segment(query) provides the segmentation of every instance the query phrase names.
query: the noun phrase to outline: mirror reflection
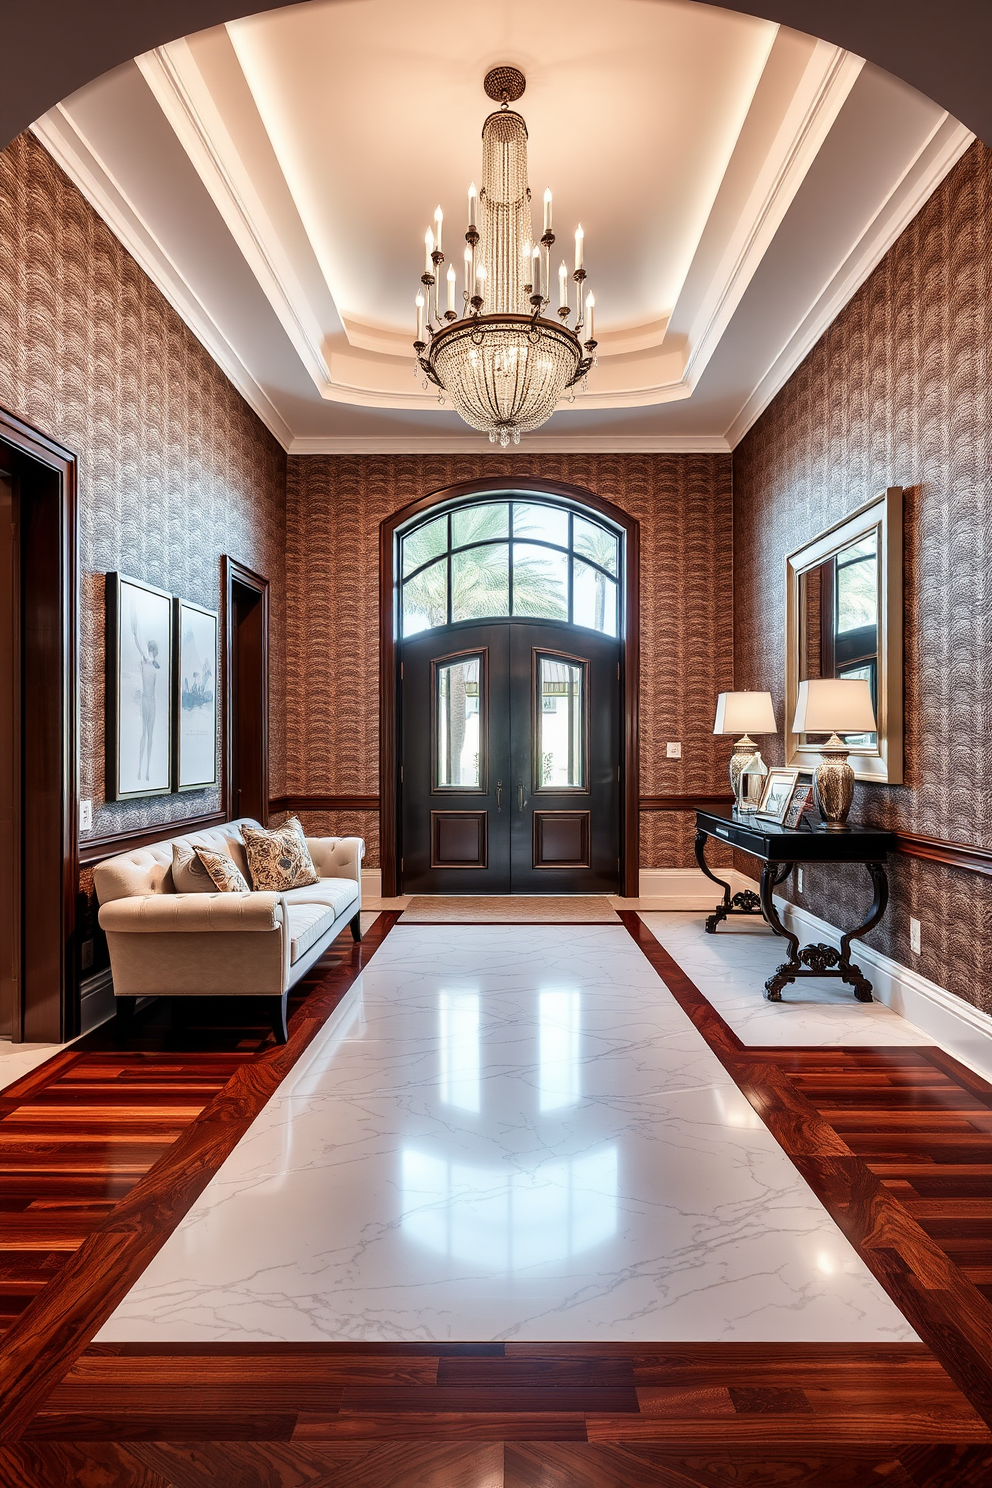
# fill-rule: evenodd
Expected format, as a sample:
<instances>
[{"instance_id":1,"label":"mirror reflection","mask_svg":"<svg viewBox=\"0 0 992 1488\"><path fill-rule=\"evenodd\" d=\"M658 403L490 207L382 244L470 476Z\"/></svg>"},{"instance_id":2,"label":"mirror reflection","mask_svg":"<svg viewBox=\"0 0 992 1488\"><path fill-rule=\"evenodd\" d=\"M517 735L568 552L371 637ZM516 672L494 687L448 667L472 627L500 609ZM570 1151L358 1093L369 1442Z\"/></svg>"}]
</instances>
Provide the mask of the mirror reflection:
<instances>
[{"instance_id":1,"label":"mirror reflection","mask_svg":"<svg viewBox=\"0 0 992 1488\"><path fill-rule=\"evenodd\" d=\"M879 622L879 536L877 526L800 575L800 680L820 678L863 679L869 682L874 713L878 716ZM875 732L845 735L849 745L873 748L878 744ZM801 745L813 742L804 734Z\"/></svg>"}]
</instances>

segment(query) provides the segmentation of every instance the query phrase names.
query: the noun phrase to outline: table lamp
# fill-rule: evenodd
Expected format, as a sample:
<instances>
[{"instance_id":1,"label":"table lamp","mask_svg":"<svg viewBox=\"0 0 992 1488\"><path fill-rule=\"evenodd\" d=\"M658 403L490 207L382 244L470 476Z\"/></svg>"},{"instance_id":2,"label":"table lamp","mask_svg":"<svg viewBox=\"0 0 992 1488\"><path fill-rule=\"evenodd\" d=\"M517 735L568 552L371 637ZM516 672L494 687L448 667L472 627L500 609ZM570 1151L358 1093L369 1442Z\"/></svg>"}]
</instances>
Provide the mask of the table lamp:
<instances>
[{"instance_id":1,"label":"table lamp","mask_svg":"<svg viewBox=\"0 0 992 1488\"><path fill-rule=\"evenodd\" d=\"M770 691L734 691L718 694L714 735L742 735L736 741L729 768L730 780L736 802L738 798L740 777L743 769L757 752L757 746L748 734L778 733Z\"/></svg>"},{"instance_id":2,"label":"table lamp","mask_svg":"<svg viewBox=\"0 0 992 1488\"><path fill-rule=\"evenodd\" d=\"M849 747L839 734L875 732L876 724L868 679L822 679L800 681L793 730L796 735L826 733L830 736L825 744L814 746L824 757L813 773L814 798L827 831L848 831L847 817L853 802L855 775L848 761Z\"/></svg>"}]
</instances>

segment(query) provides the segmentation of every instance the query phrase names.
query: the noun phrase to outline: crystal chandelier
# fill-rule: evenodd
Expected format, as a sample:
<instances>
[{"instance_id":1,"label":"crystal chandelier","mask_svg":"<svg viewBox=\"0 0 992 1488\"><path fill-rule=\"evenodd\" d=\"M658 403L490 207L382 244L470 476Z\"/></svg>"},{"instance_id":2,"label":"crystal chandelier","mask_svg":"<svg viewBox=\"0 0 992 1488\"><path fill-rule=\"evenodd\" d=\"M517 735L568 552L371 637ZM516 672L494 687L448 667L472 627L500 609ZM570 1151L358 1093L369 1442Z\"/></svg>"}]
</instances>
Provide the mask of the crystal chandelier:
<instances>
[{"instance_id":1,"label":"crystal chandelier","mask_svg":"<svg viewBox=\"0 0 992 1488\"><path fill-rule=\"evenodd\" d=\"M461 315L456 310L457 274L453 263L446 270L446 310L440 310L443 214L439 206L425 238L425 267L417 300L417 337L414 346L420 368L451 402L464 421L504 447L547 422L565 393L572 395L595 362L594 295L584 294L583 233L580 225L575 234L574 307L569 302L569 273L563 261L558 269L558 321L545 318L552 294L551 250L554 244L551 191L545 191L543 236L534 242L527 170L527 128L521 115L508 107L524 93L526 79L516 68L499 66L488 73L484 84L487 95L502 105L483 124L483 182L481 192L470 186ZM574 308L575 327L567 325Z\"/></svg>"}]
</instances>

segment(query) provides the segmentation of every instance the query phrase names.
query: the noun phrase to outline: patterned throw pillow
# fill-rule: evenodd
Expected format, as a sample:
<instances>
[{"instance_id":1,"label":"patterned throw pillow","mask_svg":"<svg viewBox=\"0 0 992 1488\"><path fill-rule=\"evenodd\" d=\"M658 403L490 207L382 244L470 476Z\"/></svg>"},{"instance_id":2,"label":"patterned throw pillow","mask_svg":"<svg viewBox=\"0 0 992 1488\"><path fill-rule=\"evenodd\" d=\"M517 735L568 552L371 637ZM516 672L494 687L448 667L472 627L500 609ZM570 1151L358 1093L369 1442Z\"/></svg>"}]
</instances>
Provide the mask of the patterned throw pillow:
<instances>
[{"instance_id":1,"label":"patterned throw pillow","mask_svg":"<svg viewBox=\"0 0 992 1488\"><path fill-rule=\"evenodd\" d=\"M173 885L177 893L215 893L218 888L198 856L194 844L178 841L172 844L173 859L172 864Z\"/></svg>"},{"instance_id":2,"label":"patterned throw pillow","mask_svg":"<svg viewBox=\"0 0 992 1488\"><path fill-rule=\"evenodd\" d=\"M209 875L216 890L233 893L247 893L251 891L249 885L231 857L224 853L211 850L197 845L194 851Z\"/></svg>"},{"instance_id":3,"label":"patterned throw pillow","mask_svg":"<svg viewBox=\"0 0 992 1488\"><path fill-rule=\"evenodd\" d=\"M294 816L272 831L245 825L241 830L246 850L249 871L254 889L278 892L319 883L319 877L307 847L301 822Z\"/></svg>"}]
</instances>

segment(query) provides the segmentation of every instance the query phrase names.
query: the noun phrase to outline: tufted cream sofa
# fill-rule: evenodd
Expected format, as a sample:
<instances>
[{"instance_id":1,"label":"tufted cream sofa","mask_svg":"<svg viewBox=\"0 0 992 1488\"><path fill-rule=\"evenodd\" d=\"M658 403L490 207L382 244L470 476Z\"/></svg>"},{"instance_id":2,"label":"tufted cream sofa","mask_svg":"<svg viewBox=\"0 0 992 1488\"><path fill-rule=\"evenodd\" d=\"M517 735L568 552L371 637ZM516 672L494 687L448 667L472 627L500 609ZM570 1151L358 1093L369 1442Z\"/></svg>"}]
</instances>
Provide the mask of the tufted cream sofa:
<instances>
[{"instance_id":1,"label":"tufted cream sofa","mask_svg":"<svg viewBox=\"0 0 992 1488\"><path fill-rule=\"evenodd\" d=\"M267 998L277 1040L286 1042L286 1001L291 988L349 923L355 941L360 940L361 872L364 844L361 838L306 838L320 883L280 893L176 893L171 872L173 841L185 841L228 853L248 879L247 863L239 828L258 824L247 817L212 829L171 839L105 860L94 868L95 889L100 904L99 923L107 935L115 995L124 1021L131 1016L137 998L149 996L261 996Z\"/></svg>"}]
</instances>

